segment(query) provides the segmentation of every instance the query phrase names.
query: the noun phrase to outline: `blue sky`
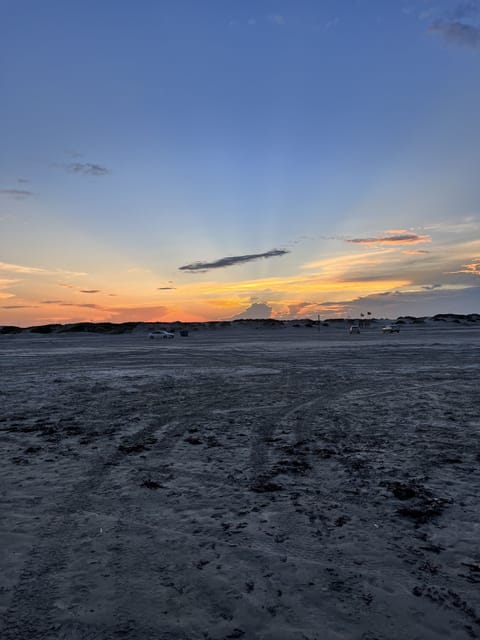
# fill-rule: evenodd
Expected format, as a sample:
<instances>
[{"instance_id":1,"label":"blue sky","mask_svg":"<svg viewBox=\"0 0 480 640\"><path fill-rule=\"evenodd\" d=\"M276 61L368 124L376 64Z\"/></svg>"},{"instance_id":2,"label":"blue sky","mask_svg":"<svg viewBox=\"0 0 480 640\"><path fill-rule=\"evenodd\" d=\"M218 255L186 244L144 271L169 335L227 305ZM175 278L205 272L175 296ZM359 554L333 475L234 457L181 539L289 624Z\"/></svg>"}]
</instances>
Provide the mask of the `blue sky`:
<instances>
[{"instance_id":1,"label":"blue sky","mask_svg":"<svg viewBox=\"0 0 480 640\"><path fill-rule=\"evenodd\" d=\"M479 312L480 261L480 128L480 2L317 0L97 2L3 0L0 4L0 119L2 147L0 158L0 324L109 319L213 319L260 313L282 318L309 315L353 315L369 305L379 315ZM211 264L231 256L242 258L205 269L179 269L197 262Z\"/></svg>"}]
</instances>

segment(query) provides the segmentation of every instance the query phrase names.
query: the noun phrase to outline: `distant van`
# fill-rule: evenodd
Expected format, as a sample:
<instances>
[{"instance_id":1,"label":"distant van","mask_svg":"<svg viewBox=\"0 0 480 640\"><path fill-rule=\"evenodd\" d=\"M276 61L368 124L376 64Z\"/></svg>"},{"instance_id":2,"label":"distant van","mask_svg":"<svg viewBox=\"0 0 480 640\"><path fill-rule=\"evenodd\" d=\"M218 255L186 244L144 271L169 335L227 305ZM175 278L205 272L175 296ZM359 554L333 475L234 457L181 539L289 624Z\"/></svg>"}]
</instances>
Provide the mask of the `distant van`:
<instances>
[{"instance_id":1,"label":"distant van","mask_svg":"<svg viewBox=\"0 0 480 640\"><path fill-rule=\"evenodd\" d=\"M359 325L352 325L349 327L349 331L350 335L355 334L360 334L360 329Z\"/></svg>"}]
</instances>

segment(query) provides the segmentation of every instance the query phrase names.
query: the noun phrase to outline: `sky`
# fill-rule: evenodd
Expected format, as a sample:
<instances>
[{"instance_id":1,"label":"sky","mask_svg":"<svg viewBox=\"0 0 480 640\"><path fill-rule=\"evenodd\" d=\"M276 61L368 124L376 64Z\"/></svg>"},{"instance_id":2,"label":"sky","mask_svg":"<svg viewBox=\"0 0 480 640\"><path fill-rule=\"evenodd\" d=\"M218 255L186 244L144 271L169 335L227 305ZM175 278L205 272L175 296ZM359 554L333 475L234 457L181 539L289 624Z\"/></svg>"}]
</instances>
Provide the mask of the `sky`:
<instances>
[{"instance_id":1,"label":"sky","mask_svg":"<svg viewBox=\"0 0 480 640\"><path fill-rule=\"evenodd\" d=\"M85 321L198 321L246 318L358 317L360 313L384 316L480 313L480 0L82 0L0 0L0 325L31 325Z\"/></svg>"}]
</instances>

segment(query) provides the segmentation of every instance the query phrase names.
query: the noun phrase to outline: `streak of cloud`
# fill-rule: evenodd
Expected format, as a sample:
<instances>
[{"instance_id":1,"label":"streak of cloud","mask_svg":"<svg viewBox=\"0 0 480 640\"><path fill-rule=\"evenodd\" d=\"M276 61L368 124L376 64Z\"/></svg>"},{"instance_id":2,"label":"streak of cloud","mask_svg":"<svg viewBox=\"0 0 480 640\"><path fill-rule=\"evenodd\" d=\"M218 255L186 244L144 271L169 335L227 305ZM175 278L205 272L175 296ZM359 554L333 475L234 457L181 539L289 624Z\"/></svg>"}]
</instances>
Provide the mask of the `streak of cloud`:
<instances>
[{"instance_id":1,"label":"streak of cloud","mask_svg":"<svg viewBox=\"0 0 480 640\"><path fill-rule=\"evenodd\" d=\"M291 252L281 249L275 249L259 254L247 254L239 256L227 256L211 262L196 262L179 267L179 270L191 272L205 272L209 270L228 267L255 261L261 259L265 259L282 256Z\"/></svg>"},{"instance_id":2,"label":"streak of cloud","mask_svg":"<svg viewBox=\"0 0 480 640\"><path fill-rule=\"evenodd\" d=\"M100 292L101 290L94 289L91 289L87 290L80 290L80 293L89 294L95 294Z\"/></svg>"},{"instance_id":3,"label":"streak of cloud","mask_svg":"<svg viewBox=\"0 0 480 640\"><path fill-rule=\"evenodd\" d=\"M430 242L431 240L430 236L411 233L402 233L400 234L394 234L381 237L372 237L348 239L345 241L354 244L415 244L419 243Z\"/></svg>"},{"instance_id":4,"label":"streak of cloud","mask_svg":"<svg viewBox=\"0 0 480 640\"><path fill-rule=\"evenodd\" d=\"M3 305L5 306L1 306L0 308L7 310L23 309L38 308L37 306L27 305Z\"/></svg>"},{"instance_id":5,"label":"streak of cloud","mask_svg":"<svg viewBox=\"0 0 480 640\"><path fill-rule=\"evenodd\" d=\"M51 165L55 167L62 168L67 172L76 174L80 175L89 176L101 177L110 174L111 172L107 167L94 163L84 163L75 162L67 164L61 163L55 163Z\"/></svg>"},{"instance_id":6,"label":"streak of cloud","mask_svg":"<svg viewBox=\"0 0 480 640\"><path fill-rule=\"evenodd\" d=\"M28 274L37 275L59 275L61 274L74 277L84 276L89 275L85 272L76 272L60 269L51 270L39 267L32 267L24 265L19 265L11 263L0 262L0 270L3 271L28 275Z\"/></svg>"},{"instance_id":7,"label":"streak of cloud","mask_svg":"<svg viewBox=\"0 0 480 640\"><path fill-rule=\"evenodd\" d=\"M31 197L35 195L33 191L21 189L0 189L0 194L19 200L25 199Z\"/></svg>"},{"instance_id":8,"label":"streak of cloud","mask_svg":"<svg viewBox=\"0 0 480 640\"><path fill-rule=\"evenodd\" d=\"M168 286L164 287L158 287L157 290L174 290L177 288L175 287Z\"/></svg>"}]
</instances>

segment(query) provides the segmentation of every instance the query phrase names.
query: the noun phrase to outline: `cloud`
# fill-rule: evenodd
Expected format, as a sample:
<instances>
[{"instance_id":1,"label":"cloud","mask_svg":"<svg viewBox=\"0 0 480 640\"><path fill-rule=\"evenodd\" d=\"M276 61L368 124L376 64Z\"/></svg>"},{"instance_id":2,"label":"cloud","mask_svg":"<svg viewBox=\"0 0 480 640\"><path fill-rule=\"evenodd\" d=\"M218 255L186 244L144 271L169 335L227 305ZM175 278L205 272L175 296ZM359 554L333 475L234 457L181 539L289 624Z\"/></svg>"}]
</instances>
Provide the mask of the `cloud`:
<instances>
[{"instance_id":1,"label":"cloud","mask_svg":"<svg viewBox=\"0 0 480 640\"><path fill-rule=\"evenodd\" d=\"M89 294L93 294L98 293L102 290L91 289L89 290L80 290L79 289L80 293Z\"/></svg>"},{"instance_id":2,"label":"cloud","mask_svg":"<svg viewBox=\"0 0 480 640\"><path fill-rule=\"evenodd\" d=\"M199 272L204 272L212 269L223 268L254 261L261 259L282 256L290 252L282 249L274 249L272 250L258 254L247 254L239 256L229 256L210 262L197 262L185 265L178 269L182 271Z\"/></svg>"},{"instance_id":3,"label":"cloud","mask_svg":"<svg viewBox=\"0 0 480 640\"><path fill-rule=\"evenodd\" d=\"M480 276L480 258L476 257L477 258L473 258L471 262L461 266L464 267L456 271L449 272L455 274L460 274L464 273L472 275Z\"/></svg>"},{"instance_id":4,"label":"cloud","mask_svg":"<svg viewBox=\"0 0 480 640\"><path fill-rule=\"evenodd\" d=\"M464 46L475 49L480 48L480 27L472 25L459 21L452 21L438 20L430 25L428 32L438 34L444 38L449 44Z\"/></svg>"},{"instance_id":5,"label":"cloud","mask_svg":"<svg viewBox=\"0 0 480 640\"><path fill-rule=\"evenodd\" d=\"M53 275L57 275L61 274L69 276L74 276L76 277L89 275L84 272L76 272L60 269L51 270L43 268L37 267L32 267L28 266L9 263L0 262L0 270L4 271L8 271L14 273L26 274Z\"/></svg>"},{"instance_id":6,"label":"cloud","mask_svg":"<svg viewBox=\"0 0 480 640\"><path fill-rule=\"evenodd\" d=\"M13 264L9 263L0 262L0 270L23 274L41 274L46 272L46 270L39 268Z\"/></svg>"},{"instance_id":7,"label":"cloud","mask_svg":"<svg viewBox=\"0 0 480 640\"><path fill-rule=\"evenodd\" d=\"M415 244L419 243L430 242L431 240L430 236L414 234L415 233L400 233L398 234L393 234L380 237L373 237L361 238L347 239L346 242L357 244Z\"/></svg>"},{"instance_id":8,"label":"cloud","mask_svg":"<svg viewBox=\"0 0 480 640\"><path fill-rule=\"evenodd\" d=\"M426 285L422 286L422 289L427 290L432 290L437 289L442 287L442 284L433 284L431 285Z\"/></svg>"},{"instance_id":9,"label":"cloud","mask_svg":"<svg viewBox=\"0 0 480 640\"><path fill-rule=\"evenodd\" d=\"M236 315L231 318L231 320L240 319L266 319L271 317L272 307L265 303L258 302L254 302L248 307L243 311Z\"/></svg>"},{"instance_id":10,"label":"cloud","mask_svg":"<svg viewBox=\"0 0 480 640\"><path fill-rule=\"evenodd\" d=\"M46 300L41 302L41 304L46 305L56 305L64 307L77 307L84 308L99 309L103 309L103 307L99 305L92 303L81 303L67 302L60 300Z\"/></svg>"},{"instance_id":11,"label":"cloud","mask_svg":"<svg viewBox=\"0 0 480 640\"><path fill-rule=\"evenodd\" d=\"M18 178L17 181L17 183L22 184L26 184L30 183L30 180L28 179L22 178Z\"/></svg>"},{"instance_id":12,"label":"cloud","mask_svg":"<svg viewBox=\"0 0 480 640\"><path fill-rule=\"evenodd\" d=\"M312 313L317 309L318 305L317 303L309 302L297 302L299 303L289 304L288 309L289 317L293 318L298 316L301 312L306 313Z\"/></svg>"},{"instance_id":13,"label":"cloud","mask_svg":"<svg viewBox=\"0 0 480 640\"><path fill-rule=\"evenodd\" d=\"M406 250L401 253L408 255L413 255L428 254L431 252L427 250Z\"/></svg>"},{"instance_id":14,"label":"cloud","mask_svg":"<svg viewBox=\"0 0 480 640\"><path fill-rule=\"evenodd\" d=\"M32 191L21 189L0 189L0 193L18 200L26 199L35 195Z\"/></svg>"},{"instance_id":15,"label":"cloud","mask_svg":"<svg viewBox=\"0 0 480 640\"><path fill-rule=\"evenodd\" d=\"M84 163L74 162L66 164L58 163L52 164L52 166L62 168L71 173L88 176L95 176L99 177L107 175L111 173L109 169L101 165L93 163Z\"/></svg>"},{"instance_id":16,"label":"cloud","mask_svg":"<svg viewBox=\"0 0 480 640\"><path fill-rule=\"evenodd\" d=\"M175 290L176 288L177 287L166 286L164 287L158 287L157 290Z\"/></svg>"},{"instance_id":17,"label":"cloud","mask_svg":"<svg viewBox=\"0 0 480 640\"><path fill-rule=\"evenodd\" d=\"M272 23L277 25L280 26L285 24L285 17L279 14L271 14L268 16L268 20Z\"/></svg>"},{"instance_id":18,"label":"cloud","mask_svg":"<svg viewBox=\"0 0 480 640\"><path fill-rule=\"evenodd\" d=\"M4 305L6 306L1 306L0 308L8 310L21 309L38 308L37 306L25 305Z\"/></svg>"}]
</instances>

